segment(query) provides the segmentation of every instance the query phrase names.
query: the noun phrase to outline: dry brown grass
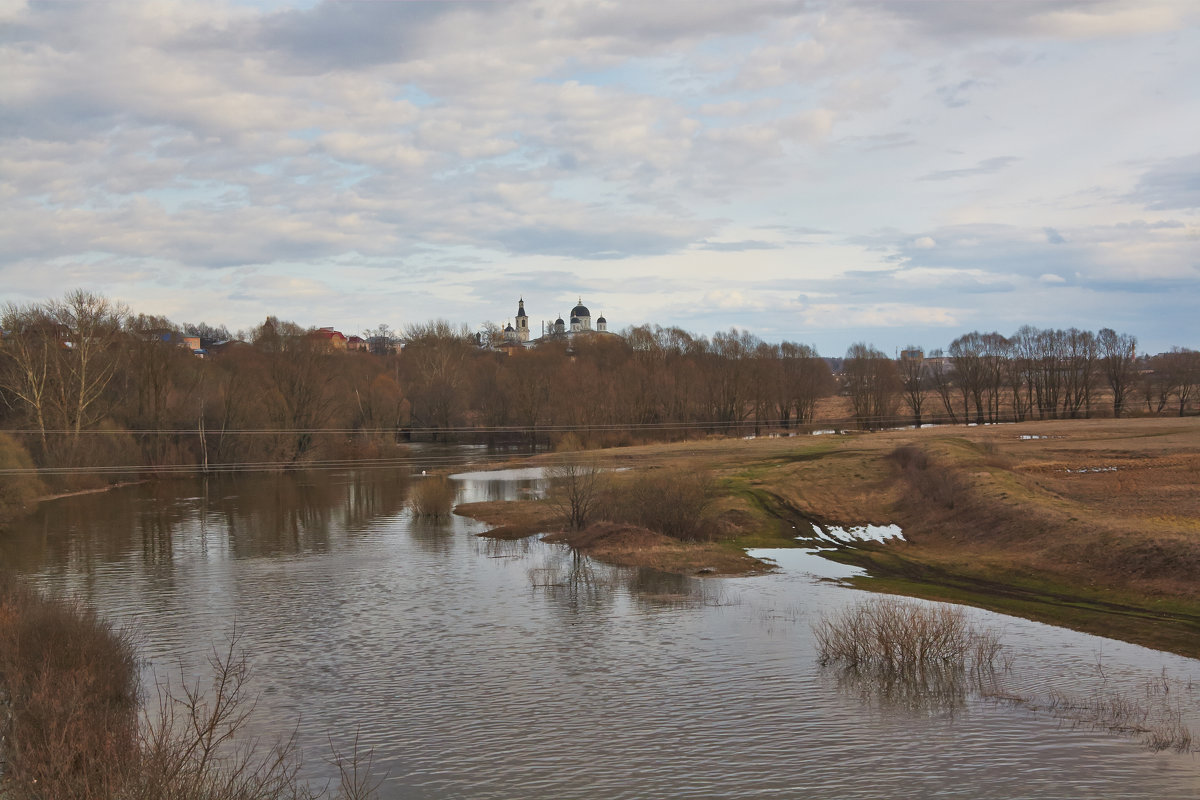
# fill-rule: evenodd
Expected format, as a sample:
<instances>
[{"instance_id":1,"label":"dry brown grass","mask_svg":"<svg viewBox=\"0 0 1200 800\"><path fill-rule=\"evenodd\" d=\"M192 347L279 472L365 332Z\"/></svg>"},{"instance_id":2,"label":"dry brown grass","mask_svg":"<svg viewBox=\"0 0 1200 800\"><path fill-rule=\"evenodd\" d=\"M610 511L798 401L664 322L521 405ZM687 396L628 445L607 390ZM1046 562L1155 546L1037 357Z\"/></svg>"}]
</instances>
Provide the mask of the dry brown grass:
<instances>
[{"instance_id":1,"label":"dry brown grass","mask_svg":"<svg viewBox=\"0 0 1200 800\"><path fill-rule=\"evenodd\" d=\"M454 508L454 513L482 521L494 527L478 535L484 537L502 539L518 539L540 533L554 531L561 527L556 509L544 501L524 500L520 501L488 501L460 504Z\"/></svg>"},{"instance_id":2,"label":"dry brown grass","mask_svg":"<svg viewBox=\"0 0 1200 800\"><path fill-rule=\"evenodd\" d=\"M456 487L446 476L436 475L423 478L415 482L411 490L409 502L415 516L422 517L445 517L450 515L456 495Z\"/></svg>"},{"instance_id":3,"label":"dry brown grass","mask_svg":"<svg viewBox=\"0 0 1200 800\"><path fill-rule=\"evenodd\" d=\"M66 603L46 600L0 575L0 765L0 796L7 798L106 798L114 795L123 777L137 762L138 702L137 661L130 636L111 627L88 610Z\"/></svg>"},{"instance_id":4,"label":"dry brown grass","mask_svg":"<svg viewBox=\"0 0 1200 800\"><path fill-rule=\"evenodd\" d=\"M620 566L649 567L660 571L689 575L743 575L771 571L773 566L738 551L710 543L686 543L641 527L622 523L600 522L578 532L556 534L546 537L546 541L565 543L582 553L602 561Z\"/></svg>"},{"instance_id":5,"label":"dry brown grass","mask_svg":"<svg viewBox=\"0 0 1200 800\"><path fill-rule=\"evenodd\" d=\"M356 748L332 756L341 778L333 793L311 789L298 779L299 757L290 738L264 747L240 737L256 703L248 688L250 664L232 637L226 650L212 652L213 681L209 687L185 683L158 686L157 707L143 710L138 683L138 661L131 637L78 606L41 597L0 574L0 797L8 800L314 800L327 796L342 800L364 800L373 796L379 781L370 774L370 754Z\"/></svg>"},{"instance_id":6,"label":"dry brown grass","mask_svg":"<svg viewBox=\"0 0 1200 800\"><path fill-rule=\"evenodd\" d=\"M809 521L843 524L899 524L907 541L860 550L859 556L889 581L888 589L964 600L1190 654L1200 654L1194 632L1200 625L1200 585L1193 579L1200 567L1200 420L1191 417L1045 421L977 427L956 426L791 438L710 439L596 452L600 464L641 469L711 470L724 490L713 505L759 545L769 546L781 536L768 530L806 529ZM1105 464L1119 467L1115 472L1065 472ZM913 460L890 455L910 448L924 455ZM1081 598L1091 610L1074 615Z\"/></svg>"}]
</instances>

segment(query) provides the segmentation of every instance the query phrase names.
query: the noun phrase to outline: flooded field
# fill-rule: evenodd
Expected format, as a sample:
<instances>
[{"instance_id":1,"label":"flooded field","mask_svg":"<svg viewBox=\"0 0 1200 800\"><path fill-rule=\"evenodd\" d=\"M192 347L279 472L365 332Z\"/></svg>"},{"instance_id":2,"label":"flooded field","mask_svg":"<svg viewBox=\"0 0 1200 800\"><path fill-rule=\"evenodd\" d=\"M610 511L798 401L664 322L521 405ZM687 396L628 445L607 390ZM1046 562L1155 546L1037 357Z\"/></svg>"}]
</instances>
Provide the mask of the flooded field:
<instances>
[{"instance_id":1,"label":"flooded field","mask_svg":"<svg viewBox=\"0 0 1200 800\"><path fill-rule=\"evenodd\" d=\"M996 629L1005 644L1004 695L984 696L966 682L892 688L818 665L812 624L866 596L835 583L855 570L823 559L814 549L755 551L778 562L777 574L739 579L693 579L579 561L564 549L531 539L495 542L474 536L483 526L462 518L414 519L404 505L419 469L182 479L55 501L0 541L0 559L48 591L78 597L139 632L147 680L204 676L206 652L236 630L254 665L252 688L260 697L253 733L269 738L297 728L308 777L328 780L328 739L343 747L355 736L374 750L384 798L742 797L1189 798L1200 795L1200 762L1191 754L1149 751L1140 741L1062 716L1053 699L1144 695L1155 681L1167 681L1182 719L1195 726L1200 695L1200 662L1070 631L972 610L973 623ZM465 472L455 480L462 501L525 497L539 489L535 471L504 475ZM878 539L894 533L864 529L847 535Z\"/></svg>"}]
</instances>

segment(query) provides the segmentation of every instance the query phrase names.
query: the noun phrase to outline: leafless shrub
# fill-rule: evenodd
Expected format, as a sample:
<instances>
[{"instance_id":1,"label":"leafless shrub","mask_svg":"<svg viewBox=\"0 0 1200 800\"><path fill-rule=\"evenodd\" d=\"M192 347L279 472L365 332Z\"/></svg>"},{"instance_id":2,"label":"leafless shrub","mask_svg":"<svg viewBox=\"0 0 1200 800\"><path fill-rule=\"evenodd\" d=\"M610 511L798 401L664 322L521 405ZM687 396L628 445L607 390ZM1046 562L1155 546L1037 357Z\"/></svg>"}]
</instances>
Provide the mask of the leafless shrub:
<instances>
[{"instance_id":1,"label":"leafless shrub","mask_svg":"<svg viewBox=\"0 0 1200 800\"><path fill-rule=\"evenodd\" d=\"M165 798L188 800L314 800L328 796L327 790L316 791L298 779L301 761L294 734L266 745L243 734L256 708L256 698L249 693L250 663L234 632L223 648L213 648L209 656L212 679L207 687L181 679L178 689L167 682L159 684L157 710L145 712L138 767L129 777L120 796L138 800ZM341 753L330 743L332 754L330 761L339 771L339 784L333 800L364 800L373 796L380 781L371 772L373 752L359 750L357 735L349 753Z\"/></svg>"},{"instance_id":2,"label":"leafless shrub","mask_svg":"<svg viewBox=\"0 0 1200 800\"><path fill-rule=\"evenodd\" d=\"M927 453L916 445L903 445L893 450L890 456L901 468L907 472L923 471L928 468L929 460Z\"/></svg>"},{"instance_id":3,"label":"leafless shrub","mask_svg":"<svg viewBox=\"0 0 1200 800\"><path fill-rule=\"evenodd\" d=\"M456 494L455 488L449 479L443 476L433 476L417 481L412 490L409 501L414 514L419 517L442 517L450 515Z\"/></svg>"},{"instance_id":4,"label":"leafless shrub","mask_svg":"<svg viewBox=\"0 0 1200 800\"><path fill-rule=\"evenodd\" d=\"M905 477L918 493L932 502L947 509L953 509L966 492L966 485L959 473L936 463L925 451L914 445L904 445L893 450L890 456L900 467Z\"/></svg>"},{"instance_id":5,"label":"leafless shrub","mask_svg":"<svg viewBox=\"0 0 1200 800\"><path fill-rule=\"evenodd\" d=\"M363 751L360 746L359 735L357 731L349 752L340 752L331 739L330 744L331 757L329 761L339 772L339 786L337 800L369 800L374 797L384 778L374 773L374 750Z\"/></svg>"},{"instance_id":6,"label":"leafless shrub","mask_svg":"<svg viewBox=\"0 0 1200 800\"><path fill-rule=\"evenodd\" d=\"M547 498L552 507L556 509L565 527L575 530L582 530L596 515L604 484L603 473L600 467L593 462L567 460L546 468L546 476L551 483Z\"/></svg>"},{"instance_id":7,"label":"leafless shrub","mask_svg":"<svg viewBox=\"0 0 1200 800\"><path fill-rule=\"evenodd\" d=\"M977 669L990 669L1001 649L998 637L990 630L978 631L970 625L965 612L960 608L943 604L923 605L890 598L884 598L856 604L831 616L824 616L813 628L822 665L834 663L857 668L880 668L891 671L909 670L933 664L946 664Z\"/></svg>"},{"instance_id":8,"label":"leafless shrub","mask_svg":"<svg viewBox=\"0 0 1200 800\"><path fill-rule=\"evenodd\" d=\"M712 538L713 524L707 513L714 494L714 480L709 472L678 469L667 469L640 473L633 478L612 486L602 515L613 521L634 524L680 540L703 540Z\"/></svg>"},{"instance_id":9,"label":"leafless shrub","mask_svg":"<svg viewBox=\"0 0 1200 800\"><path fill-rule=\"evenodd\" d=\"M159 685L156 706L141 710L136 652L130 634L114 629L90 611L71 604L48 600L0 576L0 797L9 800L309 800L329 796L327 791L314 791L297 778L301 761L292 736L266 746L243 735L256 703L249 691L250 665L233 635L226 648L211 652L212 682L206 689L197 684ZM340 778L335 800L363 800L372 797L378 782L371 774L371 753L359 750L357 740L349 753L332 753Z\"/></svg>"},{"instance_id":10,"label":"leafless shrub","mask_svg":"<svg viewBox=\"0 0 1200 800\"><path fill-rule=\"evenodd\" d=\"M17 800L28 798L104 798L112 795L136 760L138 691L136 654L129 634L115 630L91 611L69 603L48 600L0 575L0 766L0 796Z\"/></svg>"}]
</instances>

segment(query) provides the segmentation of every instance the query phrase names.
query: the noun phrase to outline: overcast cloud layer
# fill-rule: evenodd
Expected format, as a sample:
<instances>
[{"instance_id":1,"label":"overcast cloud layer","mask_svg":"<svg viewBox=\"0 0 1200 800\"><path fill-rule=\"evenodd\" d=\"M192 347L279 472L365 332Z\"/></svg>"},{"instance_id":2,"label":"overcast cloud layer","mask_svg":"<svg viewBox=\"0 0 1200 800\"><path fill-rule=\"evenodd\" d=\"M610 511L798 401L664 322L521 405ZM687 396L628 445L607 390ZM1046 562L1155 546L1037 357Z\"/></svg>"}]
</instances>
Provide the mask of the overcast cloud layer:
<instances>
[{"instance_id":1,"label":"overcast cloud layer","mask_svg":"<svg viewBox=\"0 0 1200 800\"><path fill-rule=\"evenodd\" d=\"M249 328L269 314L355 333L384 322L394 327L438 317L471 324L509 319L523 295L534 326L567 312L579 296L614 329L647 321L707 333L737 325L767 338L810 342L830 356L863 339L890 351L909 343L937 348L970 329L1012 332L1019 326L1112 328L1138 336L1145 351L1200 344L1200 16L1195 2L1047 2L695 0L685 3L581 2L31 2L0 0L0 300L29 303L81 286L176 320Z\"/></svg>"}]
</instances>

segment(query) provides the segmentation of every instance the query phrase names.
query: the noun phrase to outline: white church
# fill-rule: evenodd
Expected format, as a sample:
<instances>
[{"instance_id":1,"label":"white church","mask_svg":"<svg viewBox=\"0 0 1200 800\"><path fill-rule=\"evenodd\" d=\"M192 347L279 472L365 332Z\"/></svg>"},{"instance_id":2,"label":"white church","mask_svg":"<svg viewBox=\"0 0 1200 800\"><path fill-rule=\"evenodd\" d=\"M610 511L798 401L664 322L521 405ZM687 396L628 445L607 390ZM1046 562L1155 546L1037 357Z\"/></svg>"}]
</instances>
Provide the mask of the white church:
<instances>
[{"instance_id":1,"label":"white church","mask_svg":"<svg viewBox=\"0 0 1200 800\"><path fill-rule=\"evenodd\" d=\"M607 334L607 321L603 315L596 318L594 327L590 310L583 305L581 297L570 313L569 324L560 316L551 323L542 322L540 336L532 339L528 316L525 309L523 298L520 298L517 313L512 323L507 324L503 331L504 344L525 346L543 340L570 338L577 335L599 333Z\"/></svg>"}]
</instances>

